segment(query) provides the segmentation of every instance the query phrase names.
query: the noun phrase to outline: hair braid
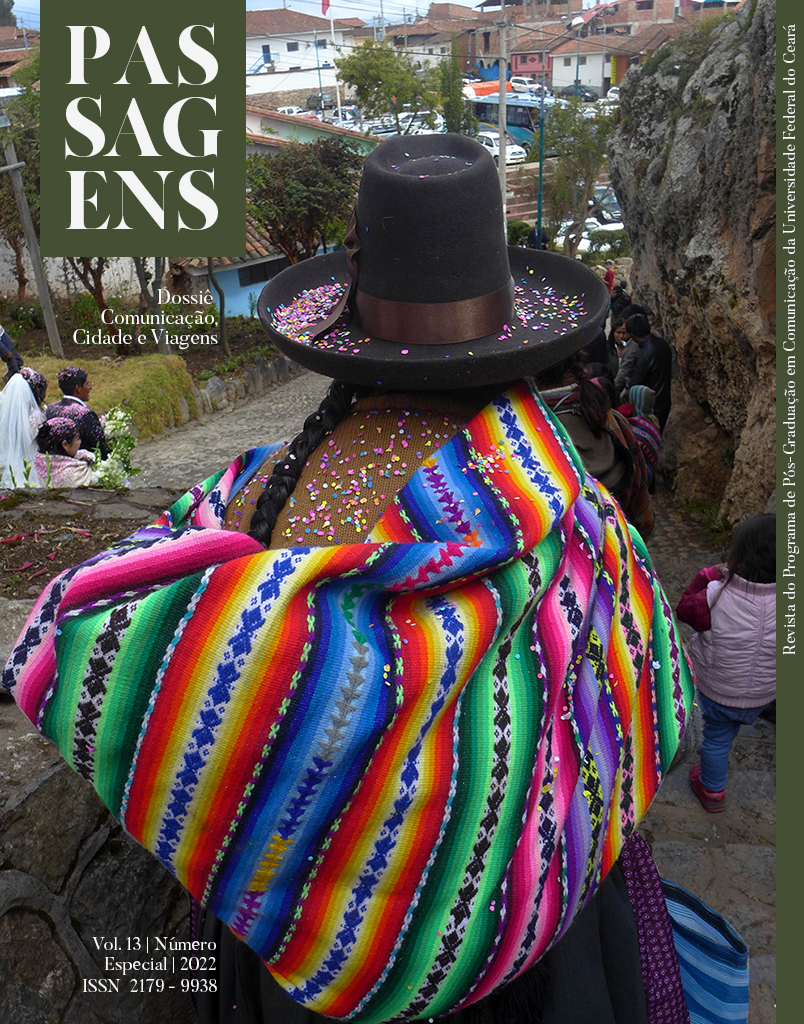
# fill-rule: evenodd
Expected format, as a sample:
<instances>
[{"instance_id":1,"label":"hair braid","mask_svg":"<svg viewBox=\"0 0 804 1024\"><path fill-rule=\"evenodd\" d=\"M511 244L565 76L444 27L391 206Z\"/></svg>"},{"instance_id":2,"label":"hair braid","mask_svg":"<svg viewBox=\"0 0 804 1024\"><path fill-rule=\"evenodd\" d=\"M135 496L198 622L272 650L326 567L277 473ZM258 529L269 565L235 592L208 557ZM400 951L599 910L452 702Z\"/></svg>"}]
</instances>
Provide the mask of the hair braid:
<instances>
[{"instance_id":1,"label":"hair braid","mask_svg":"<svg viewBox=\"0 0 804 1024\"><path fill-rule=\"evenodd\" d=\"M270 542L272 531L278 516L296 486L303 467L312 453L328 433L332 431L348 412L356 390L354 386L334 380L318 410L305 419L302 430L291 442L285 458L275 465L263 491L257 501L251 521L249 535L266 547Z\"/></svg>"}]
</instances>

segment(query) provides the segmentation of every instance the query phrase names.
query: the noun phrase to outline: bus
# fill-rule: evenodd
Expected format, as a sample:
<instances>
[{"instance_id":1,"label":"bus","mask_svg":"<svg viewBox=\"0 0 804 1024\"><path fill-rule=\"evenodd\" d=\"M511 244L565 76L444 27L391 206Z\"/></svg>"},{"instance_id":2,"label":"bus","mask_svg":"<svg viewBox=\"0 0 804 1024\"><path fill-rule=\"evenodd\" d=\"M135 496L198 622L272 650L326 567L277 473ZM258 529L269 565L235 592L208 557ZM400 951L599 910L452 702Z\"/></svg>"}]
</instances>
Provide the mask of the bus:
<instances>
[{"instance_id":1,"label":"bus","mask_svg":"<svg viewBox=\"0 0 804 1024\"><path fill-rule=\"evenodd\" d=\"M529 150L538 136L541 100L536 97L509 92L506 96L506 124L507 134L513 138L515 142ZM490 94L470 98L474 115L480 123L481 130L499 131L499 96Z\"/></svg>"}]
</instances>

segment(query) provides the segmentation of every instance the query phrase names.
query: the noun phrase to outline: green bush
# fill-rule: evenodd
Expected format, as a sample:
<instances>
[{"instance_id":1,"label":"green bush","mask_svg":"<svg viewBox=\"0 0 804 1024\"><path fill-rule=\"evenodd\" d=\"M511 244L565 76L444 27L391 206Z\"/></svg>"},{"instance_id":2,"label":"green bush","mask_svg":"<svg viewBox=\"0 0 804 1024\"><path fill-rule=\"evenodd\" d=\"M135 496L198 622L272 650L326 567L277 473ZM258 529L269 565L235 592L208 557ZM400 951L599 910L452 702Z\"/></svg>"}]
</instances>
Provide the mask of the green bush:
<instances>
[{"instance_id":1,"label":"green bush","mask_svg":"<svg viewBox=\"0 0 804 1024\"><path fill-rule=\"evenodd\" d=\"M7 330L10 323L20 331L35 330L44 328L44 319L41 306L38 300L33 299L22 302L14 300L5 300L2 314ZM12 329L8 332L14 337L17 332Z\"/></svg>"},{"instance_id":2,"label":"green bush","mask_svg":"<svg viewBox=\"0 0 804 1024\"><path fill-rule=\"evenodd\" d=\"M507 229L508 245L518 246L524 237L525 238L531 230L531 226L526 222L520 220L512 219L507 221Z\"/></svg>"},{"instance_id":3,"label":"green bush","mask_svg":"<svg viewBox=\"0 0 804 1024\"><path fill-rule=\"evenodd\" d=\"M99 312L97 304L94 298L87 293L81 293L68 304L68 312L70 317L77 325L94 326L98 320Z\"/></svg>"},{"instance_id":4,"label":"green bush","mask_svg":"<svg viewBox=\"0 0 804 1024\"><path fill-rule=\"evenodd\" d=\"M631 255L630 242L625 230L613 231L591 231L589 235L590 245L588 253L591 262L599 262L606 259L615 259L619 257L627 257Z\"/></svg>"},{"instance_id":5,"label":"green bush","mask_svg":"<svg viewBox=\"0 0 804 1024\"><path fill-rule=\"evenodd\" d=\"M256 345L246 353L242 353L214 366L209 370L202 371L196 376L202 382L208 380L213 376L225 376L244 365L251 364L257 355L262 355L266 361L272 360L276 354L276 350L270 345Z\"/></svg>"}]
</instances>

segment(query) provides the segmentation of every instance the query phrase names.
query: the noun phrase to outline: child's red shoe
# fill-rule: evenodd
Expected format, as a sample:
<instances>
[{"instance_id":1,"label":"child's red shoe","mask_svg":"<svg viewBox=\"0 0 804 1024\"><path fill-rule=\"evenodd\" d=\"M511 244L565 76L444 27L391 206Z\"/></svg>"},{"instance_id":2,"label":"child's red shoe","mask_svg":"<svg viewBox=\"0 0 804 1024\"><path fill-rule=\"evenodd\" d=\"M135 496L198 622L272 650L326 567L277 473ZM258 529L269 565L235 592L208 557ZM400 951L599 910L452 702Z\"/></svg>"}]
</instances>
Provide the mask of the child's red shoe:
<instances>
[{"instance_id":1,"label":"child's red shoe","mask_svg":"<svg viewBox=\"0 0 804 1024\"><path fill-rule=\"evenodd\" d=\"M701 778L701 768L700 764L695 764L690 768L689 779L690 785L693 791L706 811L710 813L715 813L722 812L725 808L725 790L716 792L710 791L704 787Z\"/></svg>"}]
</instances>

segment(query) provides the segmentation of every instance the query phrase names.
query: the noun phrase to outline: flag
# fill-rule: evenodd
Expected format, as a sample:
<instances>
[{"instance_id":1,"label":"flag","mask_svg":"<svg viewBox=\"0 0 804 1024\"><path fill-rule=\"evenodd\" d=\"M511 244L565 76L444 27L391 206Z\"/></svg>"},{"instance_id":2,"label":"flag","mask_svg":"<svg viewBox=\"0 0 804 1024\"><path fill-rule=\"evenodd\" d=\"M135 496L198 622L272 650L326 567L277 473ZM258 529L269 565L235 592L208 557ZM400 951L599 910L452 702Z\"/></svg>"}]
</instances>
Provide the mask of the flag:
<instances>
[{"instance_id":1,"label":"flag","mask_svg":"<svg viewBox=\"0 0 804 1024\"><path fill-rule=\"evenodd\" d=\"M322 15L326 15L328 10L330 6L330 0L322 0Z\"/></svg>"}]
</instances>

